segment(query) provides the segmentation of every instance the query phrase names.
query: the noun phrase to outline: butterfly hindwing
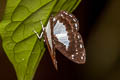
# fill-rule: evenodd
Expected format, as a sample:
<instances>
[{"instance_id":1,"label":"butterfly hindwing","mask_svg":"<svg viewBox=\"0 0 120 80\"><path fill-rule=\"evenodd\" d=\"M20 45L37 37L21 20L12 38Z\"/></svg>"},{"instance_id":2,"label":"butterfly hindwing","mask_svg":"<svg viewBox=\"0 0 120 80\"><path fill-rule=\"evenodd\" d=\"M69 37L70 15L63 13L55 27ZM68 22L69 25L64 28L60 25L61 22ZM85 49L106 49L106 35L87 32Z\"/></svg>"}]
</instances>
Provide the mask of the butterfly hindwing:
<instances>
[{"instance_id":1,"label":"butterfly hindwing","mask_svg":"<svg viewBox=\"0 0 120 80\"><path fill-rule=\"evenodd\" d=\"M85 58L86 53L85 55L85 50L82 38L79 32L78 33L79 27L79 23L77 19L73 15L66 12L67 11L62 11L60 12L56 15L56 16L52 18L51 23L52 21L52 28L53 32L52 30L53 43L56 49L58 50L65 56L72 61L76 63L82 64L80 63L85 63L86 57Z\"/></svg>"}]
</instances>

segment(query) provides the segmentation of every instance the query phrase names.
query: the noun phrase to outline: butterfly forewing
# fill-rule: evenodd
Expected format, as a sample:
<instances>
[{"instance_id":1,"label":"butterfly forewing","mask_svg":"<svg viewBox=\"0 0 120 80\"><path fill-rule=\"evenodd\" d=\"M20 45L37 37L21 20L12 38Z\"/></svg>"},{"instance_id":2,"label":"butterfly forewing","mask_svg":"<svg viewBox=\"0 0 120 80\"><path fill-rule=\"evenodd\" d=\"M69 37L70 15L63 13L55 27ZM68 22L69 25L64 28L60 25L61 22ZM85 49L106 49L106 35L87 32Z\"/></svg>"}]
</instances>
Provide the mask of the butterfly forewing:
<instances>
[{"instance_id":1,"label":"butterfly forewing","mask_svg":"<svg viewBox=\"0 0 120 80\"><path fill-rule=\"evenodd\" d=\"M50 55L55 68L56 68L57 71L57 63L56 56L55 49L53 44L52 33L53 32L51 28L51 17L50 20L48 22L47 26L45 28L44 34L44 38L46 42Z\"/></svg>"},{"instance_id":2,"label":"butterfly forewing","mask_svg":"<svg viewBox=\"0 0 120 80\"><path fill-rule=\"evenodd\" d=\"M53 34L52 32L53 37L52 35L53 39L53 44L54 44L56 49L58 50L65 56L69 59L76 63L85 63L86 58L85 55L85 50L82 38L78 31L79 29L79 24L77 19L73 15L68 13L64 11L60 11L62 12L59 12L56 16L51 19L52 25Z\"/></svg>"}]
</instances>

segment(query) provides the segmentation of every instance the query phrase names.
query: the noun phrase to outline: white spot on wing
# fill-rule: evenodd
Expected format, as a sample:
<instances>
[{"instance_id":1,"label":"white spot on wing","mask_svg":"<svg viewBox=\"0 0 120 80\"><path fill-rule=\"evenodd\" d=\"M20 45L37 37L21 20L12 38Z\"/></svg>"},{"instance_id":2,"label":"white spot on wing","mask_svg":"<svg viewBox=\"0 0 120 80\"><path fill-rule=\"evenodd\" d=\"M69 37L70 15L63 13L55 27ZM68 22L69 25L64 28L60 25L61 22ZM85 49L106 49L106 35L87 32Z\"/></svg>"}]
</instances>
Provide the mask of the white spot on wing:
<instances>
[{"instance_id":1,"label":"white spot on wing","mask_svg":"<svg viewBox=\"0 0 120 80\"><path fill-rule=\"evenodd\" d=\"M78 22L77 21L74 17L73 20L74 22Z\"/></svg>"},{"instance_id":2,"label":"white spot on wing","mask_svg":"<svg viewBox=\"0 0 120 80\"><path fill-rule=\"evenodd\" d=\"M84 58L82 55L81 59L83 60Z\"/></svg>"},{"instance_id":3,"label":"white spot on wing","mask_svg":"<svg viewBox=\"0 0 120 80\"><path fill-rule=\"evenodd\" d=\"M85 54L82 54L82 56L85 56Z\"/></svg>"},{"instance_id":4,"label":"white spot on wing","mask_svg":"<svg viewBox=\"0 0 120 80\"><path fill-rule=\"evenodd\" d=\"M60 15L63 17L63 14Z\"/></svg>"},{"instance_id":5,"label":"white spot on wing","mask_svg":"<svg viewBox=\"0 0 120 80\"><path fill-rule=\"evenodd\" d=\"M72 14L69 14L70 17L72 17Z\"/></svg>"},{"instance_id":6,"label":"white spot on wing","mask_svg":"<svg viewBox=\"0 0 120 80\"><path fill-rule=\"evenodd\" d=\"M66 30L65 24L64 26L62 22L61 24L59 21L59 19L54 27L53 34L57 37L58 41L62 43L66 46L66 50L68 50L69 45L70 41L69 42L68 37L67 33L68 33Z\"/></svg>"},{"instance_id":7,"label":"white spot on wing","mask_svg":"<svg viewBox=\"0 0 120 80\"><path fill-rule=\"evenodd\" d=\"M76 29L78 26L76 22L75 25Z\"/></svg>"},{"instance_id":8,"label":"white spot on wing","mask_svg":"<svg viewBox=\"0 0 120 80\"><path fill-rule=\"evenodd\" d=\"M78 51L76 54L78 55Z\"/></svg>"},{"instance_id":9,"label":"white spot on wing","mask_svg":"<svg viewBox=\"0 0 120 80\"><path fill-rule=\"evenodd\" d=\"M67 15L68 15L68 13L64 11L63 13Z\"/></svg>"},{"instance_id":10,"label":"white spot on wing","mask_svg":"<svg viewBox=\"0 0 120 80\"><path fill-rule=\"evenodd\" d=\"M68 13L64 13L67 15L68 15Z\"/></svg>"},{"instance_id":11,"label":"white spot on wing","mask_svg":"<svg viewBox=\"0 0 120 80\"><path fill-rule=\"evenodd\" d=\"M78 39L80 38L79 34L78 37L77 35Z\"/></svg>"},{"instance_id":12,"label":"white spot on wing","mask_svg":"<svg viewBox=\"0 0 120 80\"><path fill-rule=\"evenodd\" d=\"M54 17L53 20L54 21L57 19Z\"/></svg>"},{"instance_id":13,"label":"white spot on wing","mask_svg":"<svg viewBox=\"0 0 120 80\"><path fill-rule=\"evenodd\" d=\"M78 49L75 50L78 51Z\"/></svg>"},{"instance_id":14,"label":"white spot on wing","mask_svg":"<svg viewBox=\"0 0 120 80\"><path fill-rule=\"evenodd\" d=\"M80 48L83 48L83 46L84 45L80 44Z\"/></svg>"},{"instance_id":15,"label":"white spot on wing","mask_svg":"<svg viewBox=\"0 0 120 80\"><path fill-rule=\"evenodd\" d=\"M74 55L70 55L72 56L72 59L74 59Z\"/></svg>"}]
</instances>

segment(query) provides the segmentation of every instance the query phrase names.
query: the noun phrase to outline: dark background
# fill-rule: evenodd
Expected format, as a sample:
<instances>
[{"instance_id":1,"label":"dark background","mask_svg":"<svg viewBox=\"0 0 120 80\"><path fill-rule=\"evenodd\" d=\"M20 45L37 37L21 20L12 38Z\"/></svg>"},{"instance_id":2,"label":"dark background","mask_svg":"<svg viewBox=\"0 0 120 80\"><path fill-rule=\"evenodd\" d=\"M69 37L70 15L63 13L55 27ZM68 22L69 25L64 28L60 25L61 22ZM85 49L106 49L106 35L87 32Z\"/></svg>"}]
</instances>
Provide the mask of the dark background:
<instances>
[{"instance_id":1,"label":"dark background","mask_svg":"<svg viewBox=\"0 0 120 80\"><path fill-rule=\"evenodd\" d=\"M55 70L53 66L49 55L47 50L43 57L36 72L34 80L120 80L120 0L82 0L82 1L77 8L73 13L78 19L80 23L80 32L83 37L83 38L85 45L86 50L87 58L86 64L83 64L79 65L72 62L67 59L63 56L57 52L58 65L59 69L58 71ZM10 63L1 46L1 40L0 42L0 80L17 80L15 72L11 63ZM0 18L1 20L3 13L2 13L4 10L4 4L5 4L4 0L0 0Z\"/></svg>"}]
</instances>

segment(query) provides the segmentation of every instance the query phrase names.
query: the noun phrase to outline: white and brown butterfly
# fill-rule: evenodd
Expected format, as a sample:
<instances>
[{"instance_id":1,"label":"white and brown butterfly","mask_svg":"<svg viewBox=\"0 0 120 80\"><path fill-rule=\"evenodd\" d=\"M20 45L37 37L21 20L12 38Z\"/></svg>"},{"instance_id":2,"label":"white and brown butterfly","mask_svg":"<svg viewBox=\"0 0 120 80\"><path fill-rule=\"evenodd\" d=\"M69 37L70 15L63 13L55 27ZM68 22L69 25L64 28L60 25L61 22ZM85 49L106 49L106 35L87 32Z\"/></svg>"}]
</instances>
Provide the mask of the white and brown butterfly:
<instances>
[{"instance_id":1,"label":"white and brown butterfly","mask_svg":"<svg viewBox=\"0 0 120 80\"><path fill-rule=\"evenodd\" d=\"M40 40L42 36L43 35L49 51L54 65L57 70L57 63L55 50L57 49L58 50L66 57L70 60L76 63L81 64L85 63L86 59L86 55L83 41L81 36L79 32L78 33L79 29L79 23L75 16L65 11L61 11L54 17L50 17L50 18L46 27L43 27L43 25L42 25L43 31L40 36L38 35L36 31L34 31L37 35L39 38Z\"/></svg>"}]
</instances>

